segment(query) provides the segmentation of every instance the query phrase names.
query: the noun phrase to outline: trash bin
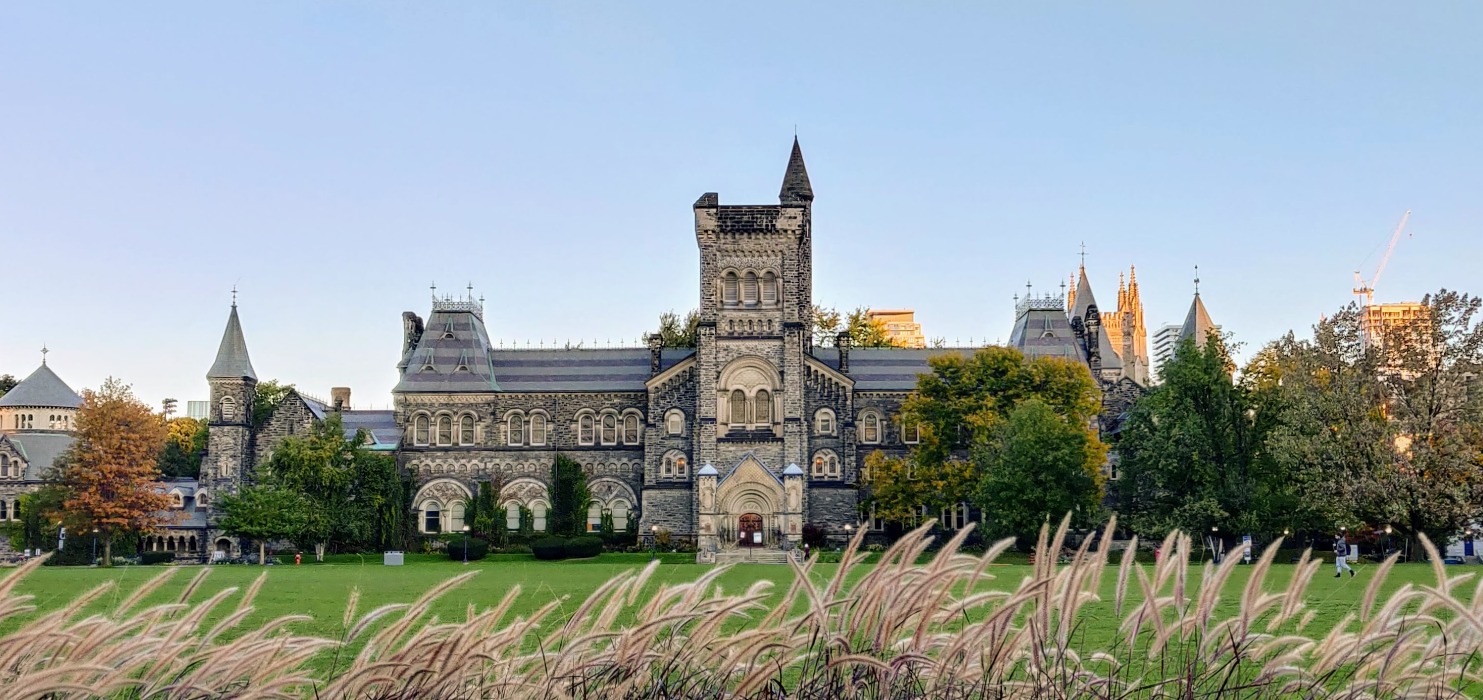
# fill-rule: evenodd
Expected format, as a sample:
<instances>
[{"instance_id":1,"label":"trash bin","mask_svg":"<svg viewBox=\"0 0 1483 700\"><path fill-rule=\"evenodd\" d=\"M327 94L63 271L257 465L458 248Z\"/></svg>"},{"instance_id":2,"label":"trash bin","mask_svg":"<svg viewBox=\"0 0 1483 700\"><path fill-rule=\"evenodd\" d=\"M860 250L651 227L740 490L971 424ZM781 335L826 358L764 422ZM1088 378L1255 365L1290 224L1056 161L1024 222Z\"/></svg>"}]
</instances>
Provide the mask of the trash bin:
<instances>
[{"instance_id":1,"label":"trash bin","mask_svg":"<svg viewBox=\"0 0 1483 700\"><path fill-rule=\"evenodd\" d=\"M383 556L383 564L387 566L400 566L404 564L404 556L402 551L386 551Z\"/></svg>"}]
</instances>

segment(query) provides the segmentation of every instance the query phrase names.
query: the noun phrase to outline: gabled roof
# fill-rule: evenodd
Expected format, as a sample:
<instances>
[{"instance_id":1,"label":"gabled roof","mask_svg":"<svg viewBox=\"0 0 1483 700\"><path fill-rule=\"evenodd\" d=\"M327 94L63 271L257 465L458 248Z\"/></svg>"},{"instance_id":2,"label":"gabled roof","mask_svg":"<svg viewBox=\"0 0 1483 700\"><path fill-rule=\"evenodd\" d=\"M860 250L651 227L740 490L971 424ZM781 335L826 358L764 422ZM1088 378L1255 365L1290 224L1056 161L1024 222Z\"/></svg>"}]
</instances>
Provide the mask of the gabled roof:
<instances>
[{"instance_id":1,"label":"gabled roof","mask_svg":"<svg viewBox=\"0 0 1483 700\"><path fill-rule=\"evenodd\" d=\"M861 391L909 392L915 390L919 375L932 373L928 361L930 357L946 354L972 355L977 348L938 348L920 349L898 348L854 348L850 350L848 377L855 381L854 390ZM840 367L838 348L814 348L810 353L815 359L836 370Z\"/></svg>"},{"instance_id":2,"label":"gabled roof","mask_svg":"<svg viewBox=\"0 0 1483 700\"><path fill-rule=\"evenodd\" d=\"M1097 304L1090 286L1084 267L1079 270L1078 282L1074 293L1074 305L1071 315L1072 319L1080 319L1085 326L1091 307L1097 307L1099 318L1102 314L1102 309ZM1101 367L1106 370L1121 370L1122 364L1120 356L1113 346L1108 335L1105 330L1098 334L1098 351Z\"/></svg>"},{"instance_id":3,"label":"gabled roof","mask_svg":"<svg viewBox=\"0 0 1483 700\"><path fill-rule=\"evenodd\" d=\"M232 306L216 358L207 375L207 379L257 379L250 361L235 302Z\"/></svg>"},{"instance_id":4,"label":"gabled roof","mask_svg":"<svg viewBox=\"0 0 1483 700\"><path fill-rule=\"evenodd\" d=\"M780 192L780 201L785 204L794 203L811 202L814 197L799 143L796 135Z\"/></svg>"},{"instance_id":5,"label":"gabled roof","mask_svg":"<svg viewBox=\"0 0 1483 700\"><path fill-rule=\"evenodd\" d=\"M53 432L49 433L15 433L6 437L27 462L27 470L24 476L25 480L32 481L41 480L60 455L68 449L75 441L75 437L67 433Z\"/></svg>"},{"instance_id":6,"label":"gabled roof","mask_svg":"<svg viewBox=\"0 0 1483 700\"><path fill-rule=\"evenodd\" d=\"M1197 346L1203 346L1207 339L1209 332L1216 328L1207 311L1198 292L1196 292L1183 324L1179 337L1181 341L1187 338L1193 338Z\"/></svg>"},{"instance_id":7,"label":"gabled roof","mask_svg":"<svg viewBox=\"0 0 1483 700\"><path fill-rule=\"evenodd\" d=\"M41 366L25 379L0 398L0 407L24 407L77 409L83 400L43 362Z\"/></svg>"}]
</instances>

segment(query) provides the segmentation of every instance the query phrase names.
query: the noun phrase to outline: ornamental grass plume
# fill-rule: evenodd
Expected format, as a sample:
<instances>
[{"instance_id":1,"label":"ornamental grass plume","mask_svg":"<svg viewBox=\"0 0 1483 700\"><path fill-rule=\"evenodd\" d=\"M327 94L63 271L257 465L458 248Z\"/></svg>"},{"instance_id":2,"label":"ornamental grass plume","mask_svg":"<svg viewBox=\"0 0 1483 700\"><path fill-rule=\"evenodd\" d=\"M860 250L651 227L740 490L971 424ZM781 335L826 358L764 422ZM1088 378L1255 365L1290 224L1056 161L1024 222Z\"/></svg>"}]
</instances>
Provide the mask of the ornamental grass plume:
<instances>
[{"instance_id":1,"label":"ornamental grass plume","mask_svg":"<svg viewBox=\"0 0 1483 700\"><path fill-rule=\"evenodd\" d=\"M1472 577L1434 566L1432 585L1405 585L1386 598L1379 592L1395 557L1377 567L1357 612L1319 636L1306 633L1314 614L1303 602L1320 564L1305 553L1281 587L1270 580L1278 545L1265 549L1240 587L1232 583L1236 557L1188 576L1192 539L1178 532L1163 539L1161 559L1151 567L1135 561L1131 545L1116 564L1113 601L1098 594L1112 558L1110 522L1095 548L1085 539L1064 564L1040 556L1029 574L1008 581L992 565L1012 543L1001 540L979 555L962 552L963 530L929 553L934 538L927 526L907 534L874 562L861 557L862 532L845 548L841 564L828 575L813 562L792 562L794 576L782 591L763 581L737 591L722 590L718 566L683 584L655 581L656 564L612 577L572 610L556 599L525 615L514 614L518 588L487 609L468 607L460 619L445 621L431 615L432 604L476 574L452 578L412 602L358 613L359 593L349 596L339 640L298 635L294 616L245 627L261 578L245 591L228 589L192 602L208 572L203 569L175 602L140 608L171 574L161 574L105 614L81 612L111 588L106 584L0 638L0 684L7 698L208 698L307 697L339 700L517 698L1104 698L1465 698L1483 695L1478 649L1483 643L1483 583L1466 603L1454 593ZM0 582L0 620L30 611L29 599L14 593L15 584L40 564L35 560ZM1038 552L1062 551L1070 520L1039 533ZM1423 542L1434 562L1440 559L1430 542Z\"/></svg>"}]
</instances>

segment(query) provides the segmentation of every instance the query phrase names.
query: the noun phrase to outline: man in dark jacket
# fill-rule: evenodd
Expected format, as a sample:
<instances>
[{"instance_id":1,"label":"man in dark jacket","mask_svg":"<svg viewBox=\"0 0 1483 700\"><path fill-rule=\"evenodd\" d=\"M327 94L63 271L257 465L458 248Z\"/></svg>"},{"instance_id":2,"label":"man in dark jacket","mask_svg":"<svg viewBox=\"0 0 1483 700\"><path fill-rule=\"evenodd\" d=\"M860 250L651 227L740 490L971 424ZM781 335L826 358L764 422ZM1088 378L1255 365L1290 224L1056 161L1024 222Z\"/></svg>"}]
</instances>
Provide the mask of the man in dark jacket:
<instances>
[{"instance_id":1,"label":"man in dark jacket","mask_svg":"<svg viewBox=\"0 0 1483 700\"><path fill-rule=\"evenodd\" d=\"M1343 570L1348 570L1352 578L1355 574L1355 571L1347 562L1349 551L1349 546L1342 533L1336 536L1333 549L1336 557L1336 572L1335 577L1341 577Z\"/></svg>"}]
</instances>

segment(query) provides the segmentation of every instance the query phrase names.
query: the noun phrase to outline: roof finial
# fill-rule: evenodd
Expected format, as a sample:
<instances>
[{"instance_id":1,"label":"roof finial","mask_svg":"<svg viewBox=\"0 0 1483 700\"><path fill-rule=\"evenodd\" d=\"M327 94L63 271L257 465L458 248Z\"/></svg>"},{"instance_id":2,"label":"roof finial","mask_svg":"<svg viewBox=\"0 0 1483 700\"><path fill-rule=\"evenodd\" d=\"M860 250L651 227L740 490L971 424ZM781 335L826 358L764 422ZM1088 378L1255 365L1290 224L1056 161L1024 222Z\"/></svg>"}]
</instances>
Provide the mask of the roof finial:
<instances>
[{"instance_id":1,"label":"roof finial","mask_svg":"<svg viewBox=\"0 0 1483 700\"><path fill-rule=\"evenodd\" d=\"M437 289L435 281L430 284L430 288L433 300L436 301L437 299L436 289Z\"/></svg>"},{"instance_id":2,"label":"roof finial","mask_svg":"<svg viewBox=\"0 0 1483 700\"><path fill-rule=\"evenodd\" d=\"M1200 282L1199 275L1199 268L1197 264L1194 266L1195 274L1194 280L1195 290L1195 295L1198 296L1199 294L1199 286Z\"/></svg>"},{"instance_id":3,"label":"roof finial","mask_svg":"<svg viewBox=\"0 0 1483 700\"><path fill-rule=\"evenodd\" d=\"M49 350L44 343L41 352L43 356L42 361L43 366L47 365L46 358L47 354L49 353Z\"/></svg>"},{"instance_id":4,"label":"roof finial","mask_svg":"<svg viewBox=\"0 0 1483 700\"><path fill-rule=\"evenodd\" d=\"M1027 280L1026 287L1027 292L1026 295L1026 299L1030 298L1031 294L1032 285L1031 281Z\"/></svg>"},{"instance_id":5,"label":"roof finial","mask_svg":"<svg viewBox=\"0 0 1483 700\"><path fill-rule=\"evenodd\" d=\"M1086 251L1086 247L1084 241L1080 245L1080 268L1084 273Z\"/></svg>"},{"instance_id":6,"label":"roof finial","mask_svg":"<svg viewBox=\"0 0 1483 700\"><path fill-rule=\"evenodd\" d=\"M238 291L236 285L234 285L231 291L232 297L232 306L234 309L237 305L237 297Z\"/></svg>"}]
</instances>

